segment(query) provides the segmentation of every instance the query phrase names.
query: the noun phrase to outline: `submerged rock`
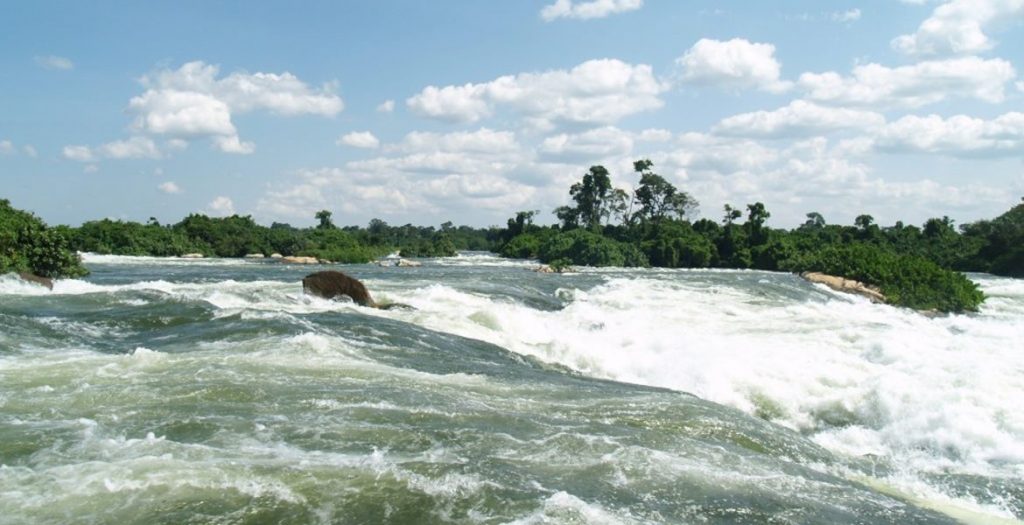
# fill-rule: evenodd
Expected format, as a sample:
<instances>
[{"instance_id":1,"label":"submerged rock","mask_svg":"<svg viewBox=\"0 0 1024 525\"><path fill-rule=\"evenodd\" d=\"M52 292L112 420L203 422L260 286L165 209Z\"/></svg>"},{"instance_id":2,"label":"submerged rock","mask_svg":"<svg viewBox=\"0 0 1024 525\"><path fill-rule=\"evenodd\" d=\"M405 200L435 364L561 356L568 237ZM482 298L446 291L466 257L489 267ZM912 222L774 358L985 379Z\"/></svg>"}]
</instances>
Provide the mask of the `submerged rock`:
<instances>
[{"instance_id":1,"label":"submerged rock","mask_svg":"<svg viewBox=\"0 0 1024 525\"><path fill-rule=\"evenodd\" d=\"M50 290L54 289L53 288L53 283L51 279L43 277L38 276L34 274L27 272L19 272L18 275L24 281L40 285L45 287Z\"/></svg>"},{"instance_id":2,"label":"submerged rock","mask_svg":"<svg viewBox=\"0 0 1024 525\"><path fill-rule=\"evenodd\" d=\"M295 264L316 264L318 263L317 259L313 257L297 256L285 256L280 259L281 262Z\"/></svg>"},{"instance_id":3,"label":"submerged rock","mask_svg":"<svg viewBox=\"0 0 1024 525\"><path fill-rule=\"evenodd\" d=\"M804 272L799 275L810 282L825 285L832 289L837 291L859 295L867 298L876 303L888 303L887 298L881 292L879 288L854 280L826 274L818 272Z\"/></svg>"}]
</instances>

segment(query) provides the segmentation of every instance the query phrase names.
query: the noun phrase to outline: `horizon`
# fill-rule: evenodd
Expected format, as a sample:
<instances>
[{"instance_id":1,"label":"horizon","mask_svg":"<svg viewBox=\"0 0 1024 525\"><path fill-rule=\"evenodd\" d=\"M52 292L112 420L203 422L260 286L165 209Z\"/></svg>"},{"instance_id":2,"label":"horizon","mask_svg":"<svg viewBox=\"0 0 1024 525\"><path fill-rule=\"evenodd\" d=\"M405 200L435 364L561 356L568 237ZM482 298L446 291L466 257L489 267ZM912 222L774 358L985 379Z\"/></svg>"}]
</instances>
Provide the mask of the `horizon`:
<instances>
[{"instance_id":1,"label":"horizon","mask_svg":"<svg viewBox=\"0 0 1024 525\"><path fill-rule=\"evenodd\" d=\"M328 209L338 225L364 225L376 217L390 224L500 226L519 210L540 210L536 224L554 224L553 208L569 202L569 188L594 164L608 167L615 187L635 188L634 159L650 158L659 174L700 201L699 217L718 221L722 205L766 204L772 227L794 228L811 212L821 213L829 224L852 224L855 216L868 213L881 225L948 216L959 224L993 218L1018 203L1024 191L1024 81L1019 72L1024 46L1024 0L902 0L836 3L801 1L779 6L740 1L679 3L652 0L544 1L481 5L467 0L430 6L406 0L360 4L310 3L295 10L283 5L157 5L56 3L8 6L0 78L0 174L4 198L55 226L105 218L174 224L190 213L251 215L256 222L312 226L316 210ZM75 19L73 28L52 22Z\"/></svg>"}]
</instances>

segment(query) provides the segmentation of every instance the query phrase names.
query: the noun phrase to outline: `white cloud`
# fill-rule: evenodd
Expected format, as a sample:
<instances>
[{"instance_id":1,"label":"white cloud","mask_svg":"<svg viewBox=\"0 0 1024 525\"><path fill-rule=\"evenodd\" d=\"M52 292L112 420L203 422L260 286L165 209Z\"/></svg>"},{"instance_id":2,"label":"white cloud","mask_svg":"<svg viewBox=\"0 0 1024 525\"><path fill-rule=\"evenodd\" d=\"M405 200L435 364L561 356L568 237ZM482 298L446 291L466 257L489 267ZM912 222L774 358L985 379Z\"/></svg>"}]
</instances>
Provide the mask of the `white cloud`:
<instances>
[{"instance_id":1,"label":"white cloud","mask_svg":"<svg viewBox=\"0 0 1024 525\"><path fill-rule=\"evenodd\" d=\"M470 153L487 154L493 155L519 151L520 147L513 132L505 131L495 131L488 128L481 128L475 131L467 132L455 132L442 134L427 132L410 132L399 145L392 148L393 150L407 153L428 152Z\"/></svg>"},{"instance_id":2,"label":"white cloud","mask_svg":"<svg viewBox=\"0 0 1024 525\"><path fill-rule=\"evenodd\" d=\"M1003 102L1005 95L1005 85L1017 76L1011 63L1001 59L982 59L975 56L945 60L921 62L913 65L891 68L874 63L854 67L851 77L844 77L834 72L801 74L798 84L810 99L818 102L886 108L897 107L915 108L954 97L974 98L991 103Z\"/></svg>"},{"instance_id":3,"label":"white cloud","mask_svg":"<svg viewBox=\"0 0 1024 525\"><path fill-rule=\"evenodd\" d=\"M377 106L376 111L383 113L393 113L395 106L395 101L390 99L383 102Z\"/></svg>"},{"instance_id":4,"label":"white cloud","mask_svg":"<svg viewBox=\"0 0 1024 525\"><path fill-rule=\"evenodd\" d=\"M79 145L70 145L64 147L62 150L62 156L65 158L81 162L93 162L96 158L90 147Z\"/></svg>"},{"instance_id":5,"label":"white cloud","mask_svg":"<svg viewBox=\"0 0 1024 525\"><path fill-rule=\"evenodd\" d=\"M987 27L997 22L1004 23L1015 18L1024 17L1024 0L951 0L936 7L929 18L922 22L915 33L899 36L892 41L892 47L906 54L916 56L927 56L965 54L972 54L992 49L996 45L985 32Z\"/></svg>"},{"instance_id":6,"label":"white cloud","mask_svg":"<svg viewBox=\"0 0 1024 525\"><path fill-rule=\"evenodd\" d=\"M1024 113L1011 112L990 120L961 115L945 118L935 115L923 117L909 115L889 124L876 135L875 142L878 149L895 152L924 152L966 157L979 156L1024 155Z\"/></svg>"},{"instance_id":7,"label":"white cloud","mask_svg":"<svg viewBox=\"0 0 1024 525\"><path fill-rule=\"evenodd\" d=\"M176 194L183 193L181 189L175 182L171 181L167 181L158 185L158 189L162 192L168 194ZM210 206L212 207L213 202Z\"/></svg>"},{"instance_id":8,"label":"white cloud","mask_svg":"<svg viewBox=\"0 0 1024 525\"><path fill-rule=\"evenodd\" d=\"M663 129L644 129L636 136L636 140L644 142L666 142L672 139L673 135L671 131Z\"/></svg>"},{"instance_id":9,"label":"white cloud","mask_svg":"<svg viewBox=\"0 0 1024 525\"><path fill-rule=\"evenodd\" d=\"M150 158L151 159L160 158L161 154L155 143L147 137L135 136L126 140L110 142L97 148L98 154L106 158L117 159Z\"/></svg>"},{"instance_id":10,"label":"white cloud","mask_svg":"<svg viewBox=\"0 0 1024 525\"><path fill-rule=\"evenodd\" d=\"M91 174L95 173L99 171L99 167L97 165L93 164L88 164L90 165L86 165L83 169L83 173L90 174Z\"/></svg>"},{"instance_id":11,"label":"white cloud","mask_svg":"<svg viewBox=\"0 0 1024 525\"><path fill-rule=\"evenodd\" d=\"M34 146L30 145L26 145L22 148L26 155L27 155L32 158L36 158L38 156L38 152Z\"/></svg>"},{"instance_id":12,"label":"white cloud","mask_svg":"<svg viewBox=\"0 0 1024 525\"><path fill-rule=\"evenodd\" d=\"M363 221L375 216L411 217L436 217L439 222L453 218L455 209L460 216L473 215L490 219L506 216L510 211L536 205L538 176L546 169L533 164L531 153L519 144L514 133L482 128L474 131L445 133L411 132L401 141L378 148L381 154L374 158L349 162L342 167L299 171L290 184L280 185L266 192L257 208L262 214L285 219L306 219L329 203L347 216L354 216Z\"/></svg>"},{"instance_id":13,"label":"white cloud","mask_svg":"<svg viewBox=\"0 0 1024 525\"><path fill-rule=\"evenodd\" d=\"M569 70L555 70L538 73L524 73L501 77L486 83L439 87L429 86L406 101L409 108L420 115L443 120L459 122L474 122L491 115L500 107L507 107L521 114L530 122L539 127L547 127L556 121L586 123L612 123L626 116L662 107L663 103L659 97L668 87L653 76L652 67L645 65L633 65L614 59L589 60Z\"/></svg>"},{"instance_id":14,"label":"white cloud","mask_svg":"<svg viewBox=\"0 0 1024 525\"><path fill-rule=\"evenodd\" d=\"M15 153L15 148L13 144L10 140L2 140L0 143L0 155L9 155Z\"/></svg>"},{"instance_id":15,"label":"white cloud","mask_svg":"<svg viewBox=\"0 0 1024 525\"><path fill-rule=\"evenodd\" d=\"M70 70L74 68L73 62L68 58L52 55L48 55L46 56L37 56L33 58L36 64L46 69L57 70Z\"/></svg>"},{"instance_id":16,"label":"white cloud","mask_svg":"<svg viewBox=\"0 0 1024 525\"><path fill-rule=\"evenodd\" d=\"M854 8L844 11L833 12L830 17L833 21L842 22L851 22L859 20L862 14L860 8Z\"/></svg>"},{"instance_id":17,"label":"white cloud","mask_svg":"<svg viewBox=\"0 0 1024 525\"><path fill-rule=\"evenodd\" d=\"M574 2L573 0L557 0L552 4L545 6L540 12L542 19L549 22L559 18L589 19L606 17L610 15L640 9L643 5L643 0L595 0Z\"/></svg>"},{"instance_id":18,"label":"white cloud","mask_svg":"<svg viewBox=\"0 0 1024 525\"><path fill-rule=\"evenodd\" d=\"M774 56L775 49L774 45L765 43L754 43L738 37L728 41L721 41L704 38L695 43L685 54L675 61L681 69L681 80L686 83L719 87L731 89L758 89L774 93L784 92L790 88L793 83L780 80L781 66Z\"/></svg>"},{"instance_id":19,"label":"white cloud","mask_svg":"<svg viewBox=\"0 0 1024 525\"><path fill-rule=\"evenodd\" d=\"M230 216L235 214L235 210L233 202L229 197L223 196L218 196L208 204L207 209L210 215L217 216Z\"/></svg>"},{"instance_id":20,"label":"white cloud","mask_svg":"<svg viewBox=\"0 0 1024 525\"><path fill-rule=\"evenodd\" d=\"M147 137L135 136L125 140L110 142L94 148L80 145L73 145L65 146L62 151L62 157L81 162L93 162L102 158L111 159L140 159L145 158L152 159L161 158L161 152L154 142Z\"/></svg>"},{"instance_id":21,"label":"white cloud","mask_svg":"<svg viewBox=\"0 0 1024 525\"><path fill-rule=\"evenodd\" d=\"M824 107L807 101L797 100L784 107L771 111L759 111L735 115L724 119L712 128L715 133L721 135L774 138L786 138L816 135L844 129L859 129L883 126L886 120L882 114L858 109Z\"/></svg>"},{"instance_id":22,"label":"white cloud","mask_svg":"<svg viewBox=\"0 0 1024 525\"><path fill-rule=\"evenodd\" d=\"M610 126L596 129L573 135L561 134L546 138L538 148L539 153L546 158L567 162L587 160L594 161L608 157L626 155L632 152L634 141L629 133Z\"/></svg>"},{"instance_id":23,"label":"white cloud","mask_svg":"<svg viewBox=\"0 0 1024 525\"><path fill-rule=\"evenodd\" d=\"M351 132L339 138L336 143L339 145L345 145L357 148L370 149L376 149L380 144L380 140L369 131L364 132Z\"/></svg>"},{"instance_id":24,"label":"white cloud","mask_svg":"<svg viewBox=\"0 0 1024 525\"><path fill-rule=\"evenodd\" d=\"M1024 92L1024 81L1018 81L1020 82L1016 82L1015 85L1018 90L1019 91Z\"/></svg>"},{"instance_id":25,"label":"white cloud","mask_svg":"<svg viewBox=\"0 0 1024 525\"><path fill-rule=\"evenodd\" d=\"M133 126L138 131L156 135L163 135L179 140L208 136L219 150L231 153L250 153L255 149L252 143L242 141L232 120L233 114L265 110L277 115L290 116L307 114L333 116L342 111L344 103L333 91L331 84L315 90L290 73L234 73L218 79L219 67L199 61L186 63L176 70L165 69L143 77L140 82L147 88L144 93L131 99L128 110L136 115Z\"/></svg>"}]
</instances>

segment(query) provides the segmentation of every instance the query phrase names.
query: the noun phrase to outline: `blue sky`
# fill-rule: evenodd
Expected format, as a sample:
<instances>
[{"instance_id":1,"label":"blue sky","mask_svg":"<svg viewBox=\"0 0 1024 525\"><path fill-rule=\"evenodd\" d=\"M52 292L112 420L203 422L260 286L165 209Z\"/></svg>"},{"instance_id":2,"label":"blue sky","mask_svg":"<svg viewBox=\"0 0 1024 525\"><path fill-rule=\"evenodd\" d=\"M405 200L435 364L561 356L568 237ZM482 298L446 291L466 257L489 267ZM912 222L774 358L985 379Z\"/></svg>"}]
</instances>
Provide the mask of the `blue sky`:
<instances>
[{"instance_id":1,"label":"blue sky","mask_svg":"<svg viewBox=\"0 0 1024 525\"><path fill-rule=\"evenodd\" d=\"M2 2L0 10L0 195L56 224L104 217L175 222L190 212L251 214L259 221L312 225L315 210L330 209L338 224L365 224L375 216L394 224L501 224L517 210L541 209L543 221L552 222L550 210L567 202L569 186L593 164L607 165L617 186L629 189L637 182L631 160L651 157L658 172L701 201L700 215L719 219L723 204L765 203L778 227L797 225L808 211L820 211L829 222L848 223L859 213L871 213L880 223L917 222L945 214L960 222L1001 214L1024 194L1024 0L896 0L865 2L777 2L633 0L456 1L267 2Z\"/></svg>"}]
</instances>

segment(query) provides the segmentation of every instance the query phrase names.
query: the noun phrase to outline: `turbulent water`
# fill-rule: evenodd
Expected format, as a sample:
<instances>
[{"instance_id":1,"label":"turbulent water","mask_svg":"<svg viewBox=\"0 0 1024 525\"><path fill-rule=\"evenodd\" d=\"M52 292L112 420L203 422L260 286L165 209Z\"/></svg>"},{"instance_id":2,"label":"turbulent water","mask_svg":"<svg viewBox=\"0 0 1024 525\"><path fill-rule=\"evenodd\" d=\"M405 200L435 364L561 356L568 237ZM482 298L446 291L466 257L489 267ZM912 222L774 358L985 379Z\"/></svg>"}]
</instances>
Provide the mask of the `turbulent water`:
<instances>
[{"instance_id":1,"label":"turbulent water","mask_svg":"<svg viewBox=\"0 0 1024 525\"><path fill-rule=\"evenodd\" d=\"M957 523L1019 523L1024 507L1024 281L972 275L989 297L980 314L931 318L828 291L788 274L728 271L597 270L561 275L530 273L528 265L481 255L464 255L405 269L358 265L340 268L365 282L377 300L410 303L416 310L377 310L302 296L300 279L312 268L244 260L188 260L87 256L90 278L57 282L53 291L0 276L0 523Z\"/></svg>"}]
</instances>

